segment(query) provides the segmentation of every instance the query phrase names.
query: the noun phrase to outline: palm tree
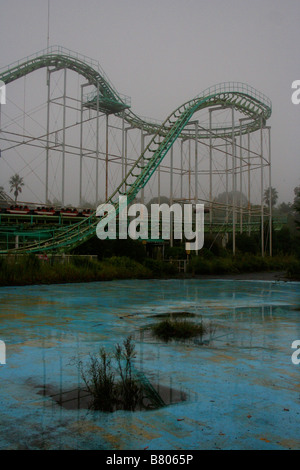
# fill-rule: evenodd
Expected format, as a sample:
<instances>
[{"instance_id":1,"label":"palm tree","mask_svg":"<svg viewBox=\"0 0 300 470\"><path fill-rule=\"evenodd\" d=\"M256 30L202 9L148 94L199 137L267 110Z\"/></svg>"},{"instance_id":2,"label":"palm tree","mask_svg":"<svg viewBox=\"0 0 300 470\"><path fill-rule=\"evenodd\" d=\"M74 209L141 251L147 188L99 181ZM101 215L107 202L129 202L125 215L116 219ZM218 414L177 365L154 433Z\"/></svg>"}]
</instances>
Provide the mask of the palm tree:
<instances>
[{"instance_id":1,"label":"palm tree","mask_svg":"<svg viewBox=\"0 0 300 470\"><path fill-rule=\"evenodd\" d=\"M275 206L278 199L278 193L276 189L272 187L268 187L264 192L264 201L269 208L270 200L270 191L271 193L271 206L273 207Z\"/></svg>"},{"instance_id":2,"label":"palm tree","mask_svg":"<svg viewBox=\"0 0 300 470\"><path fill-rule=\"evenodd\" d=\"M10 192L14 191L15 201L16 202L17 202L17 198L20 192L21 194L22 190L22 186L24 186L23 178L21 177L17 174L16 174L12 176L9 181L10 188Z\"/></svg>"}]
</instances>

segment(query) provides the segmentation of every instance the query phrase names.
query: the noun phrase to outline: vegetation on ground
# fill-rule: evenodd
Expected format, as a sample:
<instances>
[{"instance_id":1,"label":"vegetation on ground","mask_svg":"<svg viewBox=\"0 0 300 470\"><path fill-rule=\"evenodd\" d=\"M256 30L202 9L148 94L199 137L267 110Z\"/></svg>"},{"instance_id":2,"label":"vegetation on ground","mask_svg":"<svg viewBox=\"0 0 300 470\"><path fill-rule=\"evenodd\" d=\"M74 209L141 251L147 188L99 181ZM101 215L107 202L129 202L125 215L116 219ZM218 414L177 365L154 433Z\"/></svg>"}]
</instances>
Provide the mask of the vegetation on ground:
<instances>
[{"instance_id":1,"label":"vegetation on ground","mask_svg":"<svg viewBox=\"0 0 300 470\"><path fill-rule=\"evenodd\" d=\"M101 281L123 279L175 278L183 276L214 275L246 273L266 271L284 271L288 277L296 280L300 279L300 245L299 241L300 219L300 186L294 189L295 196L293 204L282 203L276 208L277 192L272 187L273 216L285 215L287 219L287 224L272 233L273 247L273 256L261 256L261 237L260 232L236 234L236 254L232 256L232 240L230 235L226 246L222 246L222 234L216 235L205 234L204 246L197 255L193 252L187 255L184 242L176 241L173 247L165 245L164 249L158 246L144 243L137 240L99 240L96 236L73 250L70 262L60 262L49 256L49 261L41 260L35 255L13 256L0 257L0 285L13 285L44 284ZM186 273L179 274L177 260L188 260ZM265 232L265 246L268 247L269 231L266 220ZM79 255L95 255L97 259L85 257ZM23 182L18 180L19 191ZM265 199L271 194L266 190Z\"/></svg>"},{"instance_id":2,"label":"vegetation on ground","mask_svg":"<svg viewBox=\"0 0 300 470\"><path fill-rule=\"evenodd\" d=\"M15 257L0 257L0 286L40 284L48 284L103 281L130 279L156 279L190 277L201 275L216 275L246 273L268 271L283 271L295 278L300 274L300 260L293 255L279 255L271 257L267 256L254 255L247 253L234 256L230 255L223 256L207 255L204 250L203 254L191 257L187 269L187 273L179 273L175 262L155 260L148 258L140 263L128 257L120 257L114 256L100 261L83 257L73 257L68 261L48 259L44 261L34 254Z\"/></svg>"},{"instance_id":3,"label":"vegetation on ground","mask_svg":"<svg viewBox=\"0 0 300 470\"><path fill-rule=\"evenodd\" d=\"M202 336L209 330L202 321L199 323L191 321L185 319L183 320L166 319L154 324L150 327L152 332L154 336L167 342L173 339L188 339L193 337Z\"/></svg>"},{"instance_id":4,"label":"vegetation on ground","mask_svg":"<svg viewBox=\"0 0 300 470\"><path fill-rule=\"evenodd\" d=\"M138 279L150 278L152 275L151 271L139 263L127 257L114 257L100 261L83 257L72 257L69 262L51 259L50 256L48 260L42 260L33 254L16 257L13 256L0 258L0 285L13 285L46 284L99 281L105 281L119 279Z\"/></svg>"},{"instance_id":5,"label":"vegetation on ground","mask_svg":"<svg viewBox=\"0 0 300 470\"><path fill-rule=\"evenodd\" d=\"M99 354L90 355L90 360L88 365L84 367L81 361L79 365L84 383L92 398L90 409L111 412L120 409L132 411L137 409L158 407L164 405L162 400L145 377L139 371L135 371L133 360L136 354L135 346L130 335L124 340L122 345L117 344L113 353L110 354L106 352L105 348L100 348Z\"/></svg>"},{"instance_id":6,"label":"vegetation on ground","mask_svg":"<svg viewBox=\"0 0 300 470\"><path fill-rule=\"evenodd\" d=\"M193 257L190 262L188 268L189 273L193 275L211 275L234 274L257 272L261 272L282 271L287 272L292 263L297 263L296 257L292 255L278 256L266 256L247 254L245 254L237 254L236 256L216 257L209 259L205 257Z\"/></svg>"}]
</instances>

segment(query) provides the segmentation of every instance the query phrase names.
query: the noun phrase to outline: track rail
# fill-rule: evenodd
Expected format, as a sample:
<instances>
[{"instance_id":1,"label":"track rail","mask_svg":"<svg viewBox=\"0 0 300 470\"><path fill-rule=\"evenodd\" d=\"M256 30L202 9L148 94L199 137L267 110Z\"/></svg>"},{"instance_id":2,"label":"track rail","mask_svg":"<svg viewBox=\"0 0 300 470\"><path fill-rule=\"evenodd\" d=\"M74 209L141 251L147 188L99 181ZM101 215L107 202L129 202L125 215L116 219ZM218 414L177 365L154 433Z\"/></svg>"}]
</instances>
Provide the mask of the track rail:
<instances>
[{"instance_id":1,"label":"track rail","mask_svg":"<svg viewBox=\"0 0 300 470\"><path fill-rule=\"evenodd\" d=\"M133 201L139 192L147 183L177 138L184 135L184 130L194 114L201 109L216 106L222 106L226 108L233 108L250 118L250 122L234 126L225 125L213 128L213 132L219 136L252 132L264 126L272 111L271 101L264 95L248 85L240 82L230 82L218 84L205 90L194 98L178 107L161 123L153 122L139 117L132 112L128 105L128 100L120 95L114 88L98 64L92 60L63 48L55 46L13 64L0 70L0 80L7 84L36 70L46 67L53 67L57 70L67 68L72 70L85 77L98 90L102 98L124 105L122 112L127 122L132 126L148 130L153 136L122 182L108 198L107 203L113 204L117 214L119 210L119 196L127 195L128 204ZM88 218L65 229L58 230L51 239L9 251L13 253L51 251L64 251L69 250L81 244L93 236L99 220L94 213ZM204 131L203 138L208 137ZM0 253L7 253L7 250Z\"/></svg>"}]
</instances>

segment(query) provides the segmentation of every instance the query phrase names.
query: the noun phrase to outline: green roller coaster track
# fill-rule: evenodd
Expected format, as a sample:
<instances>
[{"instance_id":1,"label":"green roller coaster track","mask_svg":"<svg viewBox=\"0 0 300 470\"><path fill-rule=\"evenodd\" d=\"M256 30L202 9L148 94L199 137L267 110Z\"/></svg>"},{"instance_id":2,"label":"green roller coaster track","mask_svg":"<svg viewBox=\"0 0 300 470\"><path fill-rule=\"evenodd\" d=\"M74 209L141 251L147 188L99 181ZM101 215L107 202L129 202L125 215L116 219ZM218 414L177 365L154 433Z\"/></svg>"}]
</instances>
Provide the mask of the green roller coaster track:
<instances>
[{"instance_id":1,"label":"green roller coaster track","mask_svg":"<svg viewBox=\"0 0 300 470\"><path fill-rule=\"evenodd\" d=\"M218 84L205 90L194 98L178 107L167 117L163 123L152 122L141 118L134 114L130 108L129 100L118 93L105 75L97 62L58 46L54 46L4 68L0 69L0 80L7 84L29 74L36 70L47 67L53 67L57 70L62 69L70 69L85 77L91 85L95 86L96 91L87 101L86 106L95 107L96 100L100 110L107 113L122 114L127 122L132 126L145 129L153 135L150 141L123 180L106 202L114 205L117 215L119 210L119 196L126 195L128 204L133 201L139 192L147 183L178 137L184 136L184 129L196 112L202 109L217 105L236 109L252 121L236 126L220 126L213 129L214 134L220 136L251 132L260 129L271 115L272 109L271 101L267 97L250 86L239 82L230 82ZM51 238L18 248L0 251L0 253L30 253L46 251L67 251L81 244L95 235L96 225L100 222L94 212L90 217L71 226L56 229ZM203 137L208 137L204 130Z\"/></svg>"}]
</instances>

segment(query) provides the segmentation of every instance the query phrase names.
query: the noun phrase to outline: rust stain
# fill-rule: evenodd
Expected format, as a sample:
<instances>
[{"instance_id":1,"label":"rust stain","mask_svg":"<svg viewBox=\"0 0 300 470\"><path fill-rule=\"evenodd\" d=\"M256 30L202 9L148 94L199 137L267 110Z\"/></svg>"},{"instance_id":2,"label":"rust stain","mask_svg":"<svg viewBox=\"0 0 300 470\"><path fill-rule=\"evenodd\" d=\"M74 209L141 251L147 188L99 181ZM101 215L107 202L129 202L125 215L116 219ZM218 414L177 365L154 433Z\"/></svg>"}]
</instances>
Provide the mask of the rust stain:
<instances>
[{"instance_id":1,"label":"rust stain","mask_svg":"<svg viewBox=\"0 0 300 470\"><path fill-rule=\"evenodd\" d=\"M27 314L21 312L17 313L13 313L5 312L0 314L0 319L6 320L4 319L13 320L19 320L27 317Z\"/></svg>"},{"instance_id":2,"label":"rust stain","mask_svg":"<svg viewBox=\"0 0 300 470\"><path fill-rule=\"evenodd\" d=\"M271 441L263 437L261 437L260 440L265 442L270 443Z\"/></svg>"},{"instance_id":3,"label":"rust stain","mask_svg":"<svg viewBox=\"0 0 300 470\"><path fill-rule=\"evenodd\" d=\"M127 423L123 421L120 422L120 425L118 429L123 429L127 431L125 432L131 432L136 436L141 436L141 438L145 440L149 440L160 437L162 435L156 431L155 433L148 430L149 429L145 430L145 422L142 421L138 419L134 419L136 424L131 423ZM147 426L149 426L149 423L147 423ZM151 426L149 427L153 427L155 426Z\"/></svg>"},{"instance_id":4,"label":"rust stain","mask_svg":"<svg viewBox=\"0 0 300 470\"><path fill-rule=\"evenodd\" d=\"M168 422L167 418L166 420L165 418L163 422L158 416L157 420L152 420L147 423L147 426L155 430L156 434L155 435L154 433L152 438L159 437L163 434L157 432L158 429L163 432L166 432L178 438L186 436L188 433L183 431L181 426L176 421L176 425L174 420L171 421L173 422Z\"/></svg>"},{"instance_id":5,"label":"rust stain","mask_svg":"<svg viewBox=\"0 0 300 470\"><path fill-rule=\"evenodd\" d=\"M207 425L207 423L187 417L185 417L185 423L186 423L192 426L197 426L206 427L207 429L211 429L211 427Z\"/></svg>"},{"instance_id":6,"label":"rust stain","mask_svg":"<svg viewBox=\"0 0 300 470\"><path fill-rule=\"evenodd\" d=\"M107 432L107 429L90 422L83 422L81 421L71 425L70 428L73 429L80 434L83 434L91 432L92 434L96 433L101 435L101 438L105 439L113 448L120 448L121 446L120 437Z\"/></svg>"},{"instance_id":7,"label":"rust stain","mask_svg":"<svg viewBox=\"0 0 300 470\"><path fill-rule=\"evenodd\" d=\"M9 305L13 303L13 305L31 305L29 306L36 305L55 305L60 304L60 302L52 300L46 300L42 298L32 298L28 297L20 298L13 298L13 299L10 297L6 299L5 298L1 299L1 304L4 305Z\"/></svg>"},{"instance_id":8,"label":"rust stain","mask_svg":"<svg viewBox=\"0 0 300 470\"><path fill-rule=\"evenodd\" d=\"M277 443L283 447L290 449L295 449L295 450L299 449L300 441L300 440L288 439L283 439Z\"/></svg>"},{"instance_id":9,"label":"rust stain","mask_svg":"<svg viewBox=\"0 0 300 470\"><path fill-rule=\"evenodd\" d=\"M223 354L219 354L218 356L214 356L209 358L210 361L213 362L222 362L227 361L234 362L238 359L237 358L229 355Z\"/></svg>"}]
</instances>

